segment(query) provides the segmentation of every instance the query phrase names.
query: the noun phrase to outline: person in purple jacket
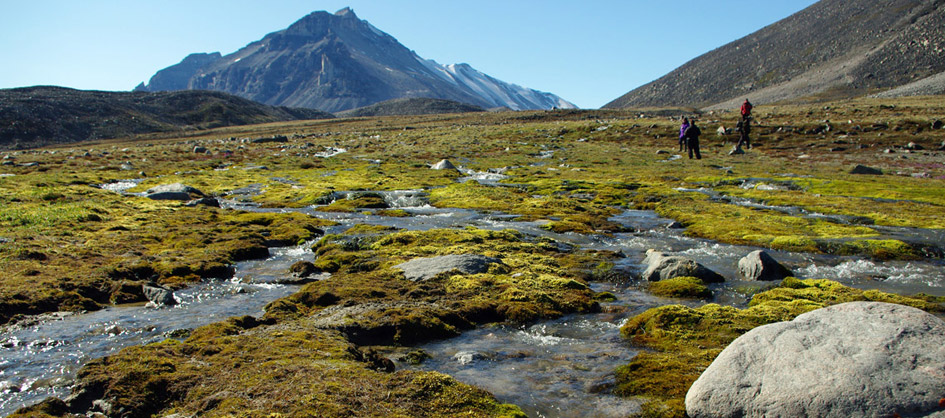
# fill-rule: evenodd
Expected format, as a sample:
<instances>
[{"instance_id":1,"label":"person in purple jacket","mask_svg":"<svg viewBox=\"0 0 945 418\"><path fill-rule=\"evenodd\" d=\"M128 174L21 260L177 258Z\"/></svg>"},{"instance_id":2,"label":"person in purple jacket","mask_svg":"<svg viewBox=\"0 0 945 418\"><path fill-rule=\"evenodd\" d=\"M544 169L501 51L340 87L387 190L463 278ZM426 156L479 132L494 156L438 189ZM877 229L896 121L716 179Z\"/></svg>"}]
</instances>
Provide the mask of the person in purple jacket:
<instances>
[{"instance_id":1,"label":"person in purple jacket","mask_svg":"<svg viewBox=\"0 0 945 418\"><path fill-rule=\"evenodd\" d=\"M681 152L687 149L687 141L685 136L685 132L690 124L688 118L684 117L680 128L679 135L679 151Z\"/></svg>"}]
</instances>

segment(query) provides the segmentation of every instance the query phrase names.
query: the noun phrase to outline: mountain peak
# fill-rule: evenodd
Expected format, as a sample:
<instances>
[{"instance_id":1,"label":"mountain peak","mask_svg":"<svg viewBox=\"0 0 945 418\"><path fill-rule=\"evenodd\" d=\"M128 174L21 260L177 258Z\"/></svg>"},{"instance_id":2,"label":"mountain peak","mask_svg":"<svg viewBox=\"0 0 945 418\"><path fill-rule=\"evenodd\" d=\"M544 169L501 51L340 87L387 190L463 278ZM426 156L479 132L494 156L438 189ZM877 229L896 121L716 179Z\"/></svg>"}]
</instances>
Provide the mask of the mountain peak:
<instances>
[{"instance_id":1,"label":"mountain peak","mask_svg":"<svg viewBox=\"0 0 945 418\"><path fill-rule=\"evenodd\" d=\"M353 10L349 7L346 7L337 11L334 16L342 17L355 18L358 18L357 17Z\"/></svg>"},{"instance_id":2,"label":"mountain peak","mask_svg":"<svg viewBox=\"0 0 945 418\"><path fill-rule=\"evenodd\" d=\"M252 43L238 51L221 58L218 54L195 55L172 68L178 73L170 83L152 83L141 88L148 89L154 85L162 90L191 89L224 91L270 105L315 108L332 112L356 108L398 98L425 98L442 99L471 104L484 108L505 107L512 109L545 109L553 107L575 107L558 97L499 81L463 63L448 68L422 58L389 35L357 17L349 6L332 14L326 11L316 11L295 22L286 29L268 34L262 41ZM162 76L173 72L167 69L158 73Z\"/></svg>"}]
</instances>

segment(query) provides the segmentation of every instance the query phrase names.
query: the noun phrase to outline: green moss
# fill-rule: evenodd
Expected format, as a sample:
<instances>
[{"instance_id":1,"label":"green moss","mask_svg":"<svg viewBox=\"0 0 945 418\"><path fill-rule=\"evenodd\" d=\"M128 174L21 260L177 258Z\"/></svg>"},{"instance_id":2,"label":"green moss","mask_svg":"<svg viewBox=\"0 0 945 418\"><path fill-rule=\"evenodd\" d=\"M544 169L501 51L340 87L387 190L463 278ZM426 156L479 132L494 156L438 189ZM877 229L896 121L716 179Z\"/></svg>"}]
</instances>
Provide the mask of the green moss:
<instances>
[{"instance_id":1,"label":"green moss","mask_svg":"<svg viewBox=\"0 0 945 418\"><path fill-rule=\"evenodd\" d=\"M734 339L755 327L775 322L790 320L803 313L834 304L855 301L878 301L903 304L931 311L944 311L943 305L920 298L912 298L871 290L866 291L845 286L829 280L802 280L787 278L778 287L756 294L746 309L710 304L695 308L678 305L668 305L650 309L628 320L621 328L621 333L634 344L654 351L643 351L629 363L618 368L616 394L642 397L665 409L666 416L675 416L684 412L683 399L690 386L724 348Z\"/></svg>"},{"instance_id":2,"label":"green moss","mask_svg":"<svg viewBox=\"0 0 945 418\"><path fill-rule=\"evenodd\" d=\"M428 416L519 417L524 416L517 407L499 403L488 393L438 373L412 372L383 373L371 370L372 357L348 343L338 333L307 328L304 323L287 323L280 326L247 330L238 326L222 332L219 326L195 330L193 336L182 342L170 340L145 346L127 348L115 355L91 362L79 372L78 386L90 396L77 399L78 406L90 407L93 399L105 399L117 410L137 416L160 414L267 416L274 414L289 416Z\"/></svg>"},{"instance_id":3,"label":"green moss","mask_svg":"<svg viewBox=\"0 0 945 418\"><path fill-rule=\"evenodd\" d=\"M699 279L694 277L677 277L675 278L649 283L648 290L655 295L664 297L685 298L710 298L712 294L708 287Z\"/></svg>"}]
</instances>

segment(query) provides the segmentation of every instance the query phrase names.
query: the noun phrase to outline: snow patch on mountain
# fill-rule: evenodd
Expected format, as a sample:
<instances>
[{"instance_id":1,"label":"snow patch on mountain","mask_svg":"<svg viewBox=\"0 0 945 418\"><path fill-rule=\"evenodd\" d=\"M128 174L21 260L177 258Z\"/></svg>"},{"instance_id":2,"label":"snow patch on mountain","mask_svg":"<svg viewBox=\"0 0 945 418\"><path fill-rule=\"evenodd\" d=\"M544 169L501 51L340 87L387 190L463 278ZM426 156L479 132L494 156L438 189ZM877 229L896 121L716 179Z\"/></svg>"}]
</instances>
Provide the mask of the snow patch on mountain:
<instances>
[{"instance_id":1,"label":"snow patch on mountain","mask_svg":"<svg viewBox=\"0 0 945 418\"><path fill-rule=\"evenodd\" d=\"M417 60L432 72L444 80L474 93L488 102L491 107L507 107L513 110L544 109L558 108L563 109L576 109L577 106L553 94L540 91L501 81L479 71L466 63L447 65L442 65L433 60L426 60L416 55Z\"/></svg>"}]
</instances>

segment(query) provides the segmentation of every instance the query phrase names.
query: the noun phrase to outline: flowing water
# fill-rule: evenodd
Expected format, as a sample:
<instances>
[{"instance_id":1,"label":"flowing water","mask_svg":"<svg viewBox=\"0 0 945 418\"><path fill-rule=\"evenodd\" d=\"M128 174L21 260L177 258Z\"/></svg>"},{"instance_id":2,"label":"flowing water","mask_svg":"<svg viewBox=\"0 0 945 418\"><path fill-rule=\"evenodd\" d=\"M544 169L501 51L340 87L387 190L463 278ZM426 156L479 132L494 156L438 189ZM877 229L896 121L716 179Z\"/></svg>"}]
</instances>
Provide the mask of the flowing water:
<instances>
[{"instance_id":1,"label":"flowing water","mask_svg":"<svg viewBox=\"0 0 945 418\"><path fill-rule=\"evenodd\" d=\"M640 272L645 251L651 249L691 257L729 279L726 283L713 285L714 302L743 307L760 284L738 280L736 272L737 259L758 248L728 245L684 236L683 230L670 228L672 222L647 211L626 211L612 219L635 231L607 237L552 233L541 228L542 222L518 222L513 215L429 207L422 191L377 192L392 206L402 208L413 216L401 218L378 216L367 213L323 213L310 208L294 210L341 223L326 232L339 232L356 223L386 225L409 230L474 227L493 230L514 229L533 237L550 237L563 247L621 251L626 257L616 264L629 274L623 283L593 283L594 290L614 292L619 301L606 304L600 314L574 315L521 328L502 325L484 327L447 340L420 345L433 357L417 367L399 363L397 367L441 371L493 392L500 401L518 404L532 417L623 417L639 408L636 402L607 394L616 367L627 362L637 351L620 338L619 327L627 318L649 308L670 303L701 304L707 302L659 299L645 292L629 276ZM18 407L40 401L47 396L65 396L78 368L88 360L111 354L122 348L186 334L186 330L237 315L260 315L266 303L295 292L294 286L276 284L294 261L314 259L307 245L272 250L269 259L238 263L234 280L205 283L175 293L180 305L156 309L145 305L113 307L85 314L54 316L35 325L5 328L0 336L0 414L10 414ZM855 257L839 257L768 251L802 278L827 278L860 288L873 288L907 294L921 292L945 296L945 269L940 261L902 262L875 262ZM224 208L261 211L284 211L290 209L262 209L239 198L259 190L252 187L222 202ZM489 182L497 179L489 173L467 173L470 180ZM137 184L131 181L108 187L120 193ZM942 231L912 231L933 241ZM339 192L335 198L347 198L353 192Z\"/></svg>"}]
</instances>

